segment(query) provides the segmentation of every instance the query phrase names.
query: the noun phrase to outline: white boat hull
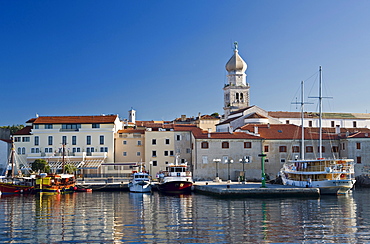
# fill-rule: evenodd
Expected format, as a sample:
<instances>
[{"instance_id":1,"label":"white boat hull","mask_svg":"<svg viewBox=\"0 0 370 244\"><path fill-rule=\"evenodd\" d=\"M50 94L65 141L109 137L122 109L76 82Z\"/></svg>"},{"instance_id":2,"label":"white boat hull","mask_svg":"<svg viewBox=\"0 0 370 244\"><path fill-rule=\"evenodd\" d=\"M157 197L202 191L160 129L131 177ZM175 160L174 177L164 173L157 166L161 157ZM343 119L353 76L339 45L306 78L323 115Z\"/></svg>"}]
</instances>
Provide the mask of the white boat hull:
<instances>
[{"instance_id":1,"label":"white boat hull","mask_svg":"<svg viewBox=\"0 0 370 244\"><path fill-rule=\"evenodd\" d=\"M320 194L346 194L353 186L355 182L355 180L347 179L349 180L333 180L315 181L311 183L309 183L306 181L298 181L286 179L283 176L283 183L284 185L288 185L298 187L309 188L307 187L319 188L320 192Z\"/></svg>"},{"instance_id":2,"label":"white boat hull","mask_svg":"<svg viewBox=\"0 0 370 244\"><path fill-rule=\"evenodd\" d=\"M145 182L145 184L143 184L144 182L139 183L131 182L129 184L129 191L132 192L136 192L140 193L151 192L152 188L152 184L151 186L150 182Z\"/></svg>"}]
</instances>

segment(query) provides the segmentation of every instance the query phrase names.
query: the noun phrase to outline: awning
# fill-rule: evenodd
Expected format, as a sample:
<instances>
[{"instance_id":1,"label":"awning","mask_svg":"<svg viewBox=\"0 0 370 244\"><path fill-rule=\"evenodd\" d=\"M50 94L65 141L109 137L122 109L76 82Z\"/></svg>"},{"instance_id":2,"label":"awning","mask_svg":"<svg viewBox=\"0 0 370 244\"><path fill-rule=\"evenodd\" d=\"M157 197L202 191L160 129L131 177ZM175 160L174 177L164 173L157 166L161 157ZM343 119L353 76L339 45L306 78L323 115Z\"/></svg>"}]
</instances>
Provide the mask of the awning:
<instances>
[{"instance_id":1,"label":"awning","mask_svg":"<svg viewBox=\"0 0 370 244\"><path fill-rule=\"evenodd\" d=\"M80 162L82 163L80 167L77 168L81 169L96 169L100 168L100 167L105 160L103 159L96 159L92 160L87 160Z\"/></svg>"},{"instance_id":2,"label":"awning","mask_svg":"<svg viewBox=\"0 0 370 244\"><path fill-rule=\"evenodd\" d=\"M50 167L52 170L61 169L63 168L63 162L58 161L56 162L51 162L49 161L48 163ZM81 166L82 162L80 161L67 161L69 162L65 162L64 165L68 165L68 164L73 166L79 169Z\"/></svg>"},{"instance_id":3,"label":"awning","mask_svg":"<svg viewBox=\"0 0 370 244\"><path fill-rule=\"evenodd\" d=\"M77 168L78 169L98 169L105 160L103 159L91 159L93 160L75 161L69 161L64 163L64 165L71 165ZM49 165L52 170L61 169L63 168L63 163L59 161L55 162L50 162L49 160Z\"/></svg>"}]
</instances>

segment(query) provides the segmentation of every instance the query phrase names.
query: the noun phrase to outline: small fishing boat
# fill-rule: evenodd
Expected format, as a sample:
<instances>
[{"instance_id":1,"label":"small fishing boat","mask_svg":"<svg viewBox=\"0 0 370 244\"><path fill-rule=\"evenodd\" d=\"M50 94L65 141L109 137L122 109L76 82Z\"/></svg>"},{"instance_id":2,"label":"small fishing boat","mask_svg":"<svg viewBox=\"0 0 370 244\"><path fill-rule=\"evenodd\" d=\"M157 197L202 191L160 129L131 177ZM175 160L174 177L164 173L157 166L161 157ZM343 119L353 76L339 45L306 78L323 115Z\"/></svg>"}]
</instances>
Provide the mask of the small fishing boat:
<instances>
[{"instance_id":1,"label":"small fishing boat","mask_svg":"<svg viewBox=\"0 0 370 244\"><path fill-rule=\"evenodd\" d=\"M186 193L191 192L193 184L192 175L188 168L187 164L183 163L179 164L178 161L178 157L176 157L175 164L171 164L167 166L167 171L162 171L158 173L157 177L159 181L158 186L159 191L167 193Z\"/></svg>"},{"instance_id":2,"label":"small fishing boat","mask_svg":"<svg viewBox=\"0 0 370 244\"><path fill-rule=\"evenodd\" d=\"M41 193L52 193L56 194L61 193L70 193L74 192L77 188L75 185L76 183L75 176L72 174L50 174L42 173L37 176L36 182L35 191Z\"/></svg>"},{"instance_id":3,"label":"small fishing boat","mask_svg":"<svg viewBox=\"0 0 370 244\"><path fill-rule=\"evenodd\" d=\"M142 172L134 172L131 180L129 183L129 188L130 192L139 192L137 193L151 192L152 188L150 177L148 173L144 171Z\"/></svg>"},{"instance_id":4,"label":"small fishing boat","mask_svg":"<svg viewBox=\"0 0 370 244\"><path fill-rule=\"evenodd\" d=\"M80 192L92 192L92 189L90 188L77 187L75 191Z\"/></svg>"},{"instance_id":5,"label":"small fishing boat","mask_svg":"<svg viewBox=\"0 0 370 244\"><path fill-rule=\"evenodd\" d=\"M319 94L319 133L319 159L304 159L304 133L303 122L304 118L303 113L304 97L303 88L303 81L302 84L301 120L302 125L301 152L301 159L291 160L285 163L280 171L280 173L284 185L289 185L299 187L314 187L319 188L321 194L345 194L355 185L354 166L355 164L353 159L335 159L323 158L322 153L322 76L322 70L320 65L319 71L320 75Z\"/></svg>"}]
</instances>

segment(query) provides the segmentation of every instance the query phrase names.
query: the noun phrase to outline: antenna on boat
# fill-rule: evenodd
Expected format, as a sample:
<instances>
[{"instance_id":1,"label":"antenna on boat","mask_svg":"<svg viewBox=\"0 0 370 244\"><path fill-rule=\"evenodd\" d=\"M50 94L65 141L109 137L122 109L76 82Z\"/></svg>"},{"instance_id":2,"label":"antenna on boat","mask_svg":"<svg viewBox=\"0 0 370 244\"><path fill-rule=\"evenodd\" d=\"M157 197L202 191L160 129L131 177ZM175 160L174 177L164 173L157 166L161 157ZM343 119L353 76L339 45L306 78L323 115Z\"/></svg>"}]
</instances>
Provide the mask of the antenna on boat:
<instances>
[{"instance_id":1,"label":"antenna on boat","mask_svg":"<svg viewBox=\"0 0 370 244\"><path fill-rule=\"evenodd\" d=\"M304 157L304 105L307 104L311 104L313 103L305 102L304 101L304 81L301 81L301 101L299 102L291 103L294 104L300 104L301 106L301 151L301 158L303 161Z\"/></svg>"}]
</instances>

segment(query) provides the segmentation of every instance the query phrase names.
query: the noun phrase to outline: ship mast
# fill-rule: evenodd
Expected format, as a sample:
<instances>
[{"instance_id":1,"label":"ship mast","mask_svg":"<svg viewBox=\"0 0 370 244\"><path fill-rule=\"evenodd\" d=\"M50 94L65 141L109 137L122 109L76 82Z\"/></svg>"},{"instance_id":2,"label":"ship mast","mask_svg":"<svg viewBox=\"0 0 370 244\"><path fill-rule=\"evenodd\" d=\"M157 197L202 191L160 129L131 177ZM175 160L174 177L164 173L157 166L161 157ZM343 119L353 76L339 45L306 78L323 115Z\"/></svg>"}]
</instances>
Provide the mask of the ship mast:
<instances>
[{"instance_id":1,"label":"ship mast","mask_svg":"<svg viewBox=\"0 0 370 244\"><path fill-rule=\"evenodd\" d=\"M62 143L62 172L64 175L65 171L65 143Z\"/></svg>"},{"instance_id":2,"label":"ship mast","mask_svg":"<svg viewBox=\"0 0 370 244\"><path fill-rule=\"evenodd\" d=\"M294 104L300 104L301 108L301 151L300 149L301 155L301 159L304 160L304 104L311 104L313 103L304 102L304 81L301 81L301 101L299 102L291 103Z\"/></svg>"},{"instance_id":3,"label":"ship mast","mask_svg":"<svg viewBox=\"0 0 370 244\"><path fill-rule=\"evenodd\" d=\"M301 151L301 159L304 160L304 81L301 81Z\"/></svg>"},{"instance_id":4,"label":"ship mast","mask_svg":"<svg viewBox=\"0 0 370 244\"><path fill-rule=\"evenodd\" d=\"M15 148L14 141L12 138L12 142L11 157L11 177L14 178L15 162Z\"/></svg>"},{"instance_id":5,"label":"ship mast","mask_svg":"<svg viewBox=\"0 0 370 244\"><path fill-rule=\"evenodd\" d=\"M323 67L319 66L319 157L320 159L323 158L322 155L322 68Z\"/></svg>"}]
</instances>

